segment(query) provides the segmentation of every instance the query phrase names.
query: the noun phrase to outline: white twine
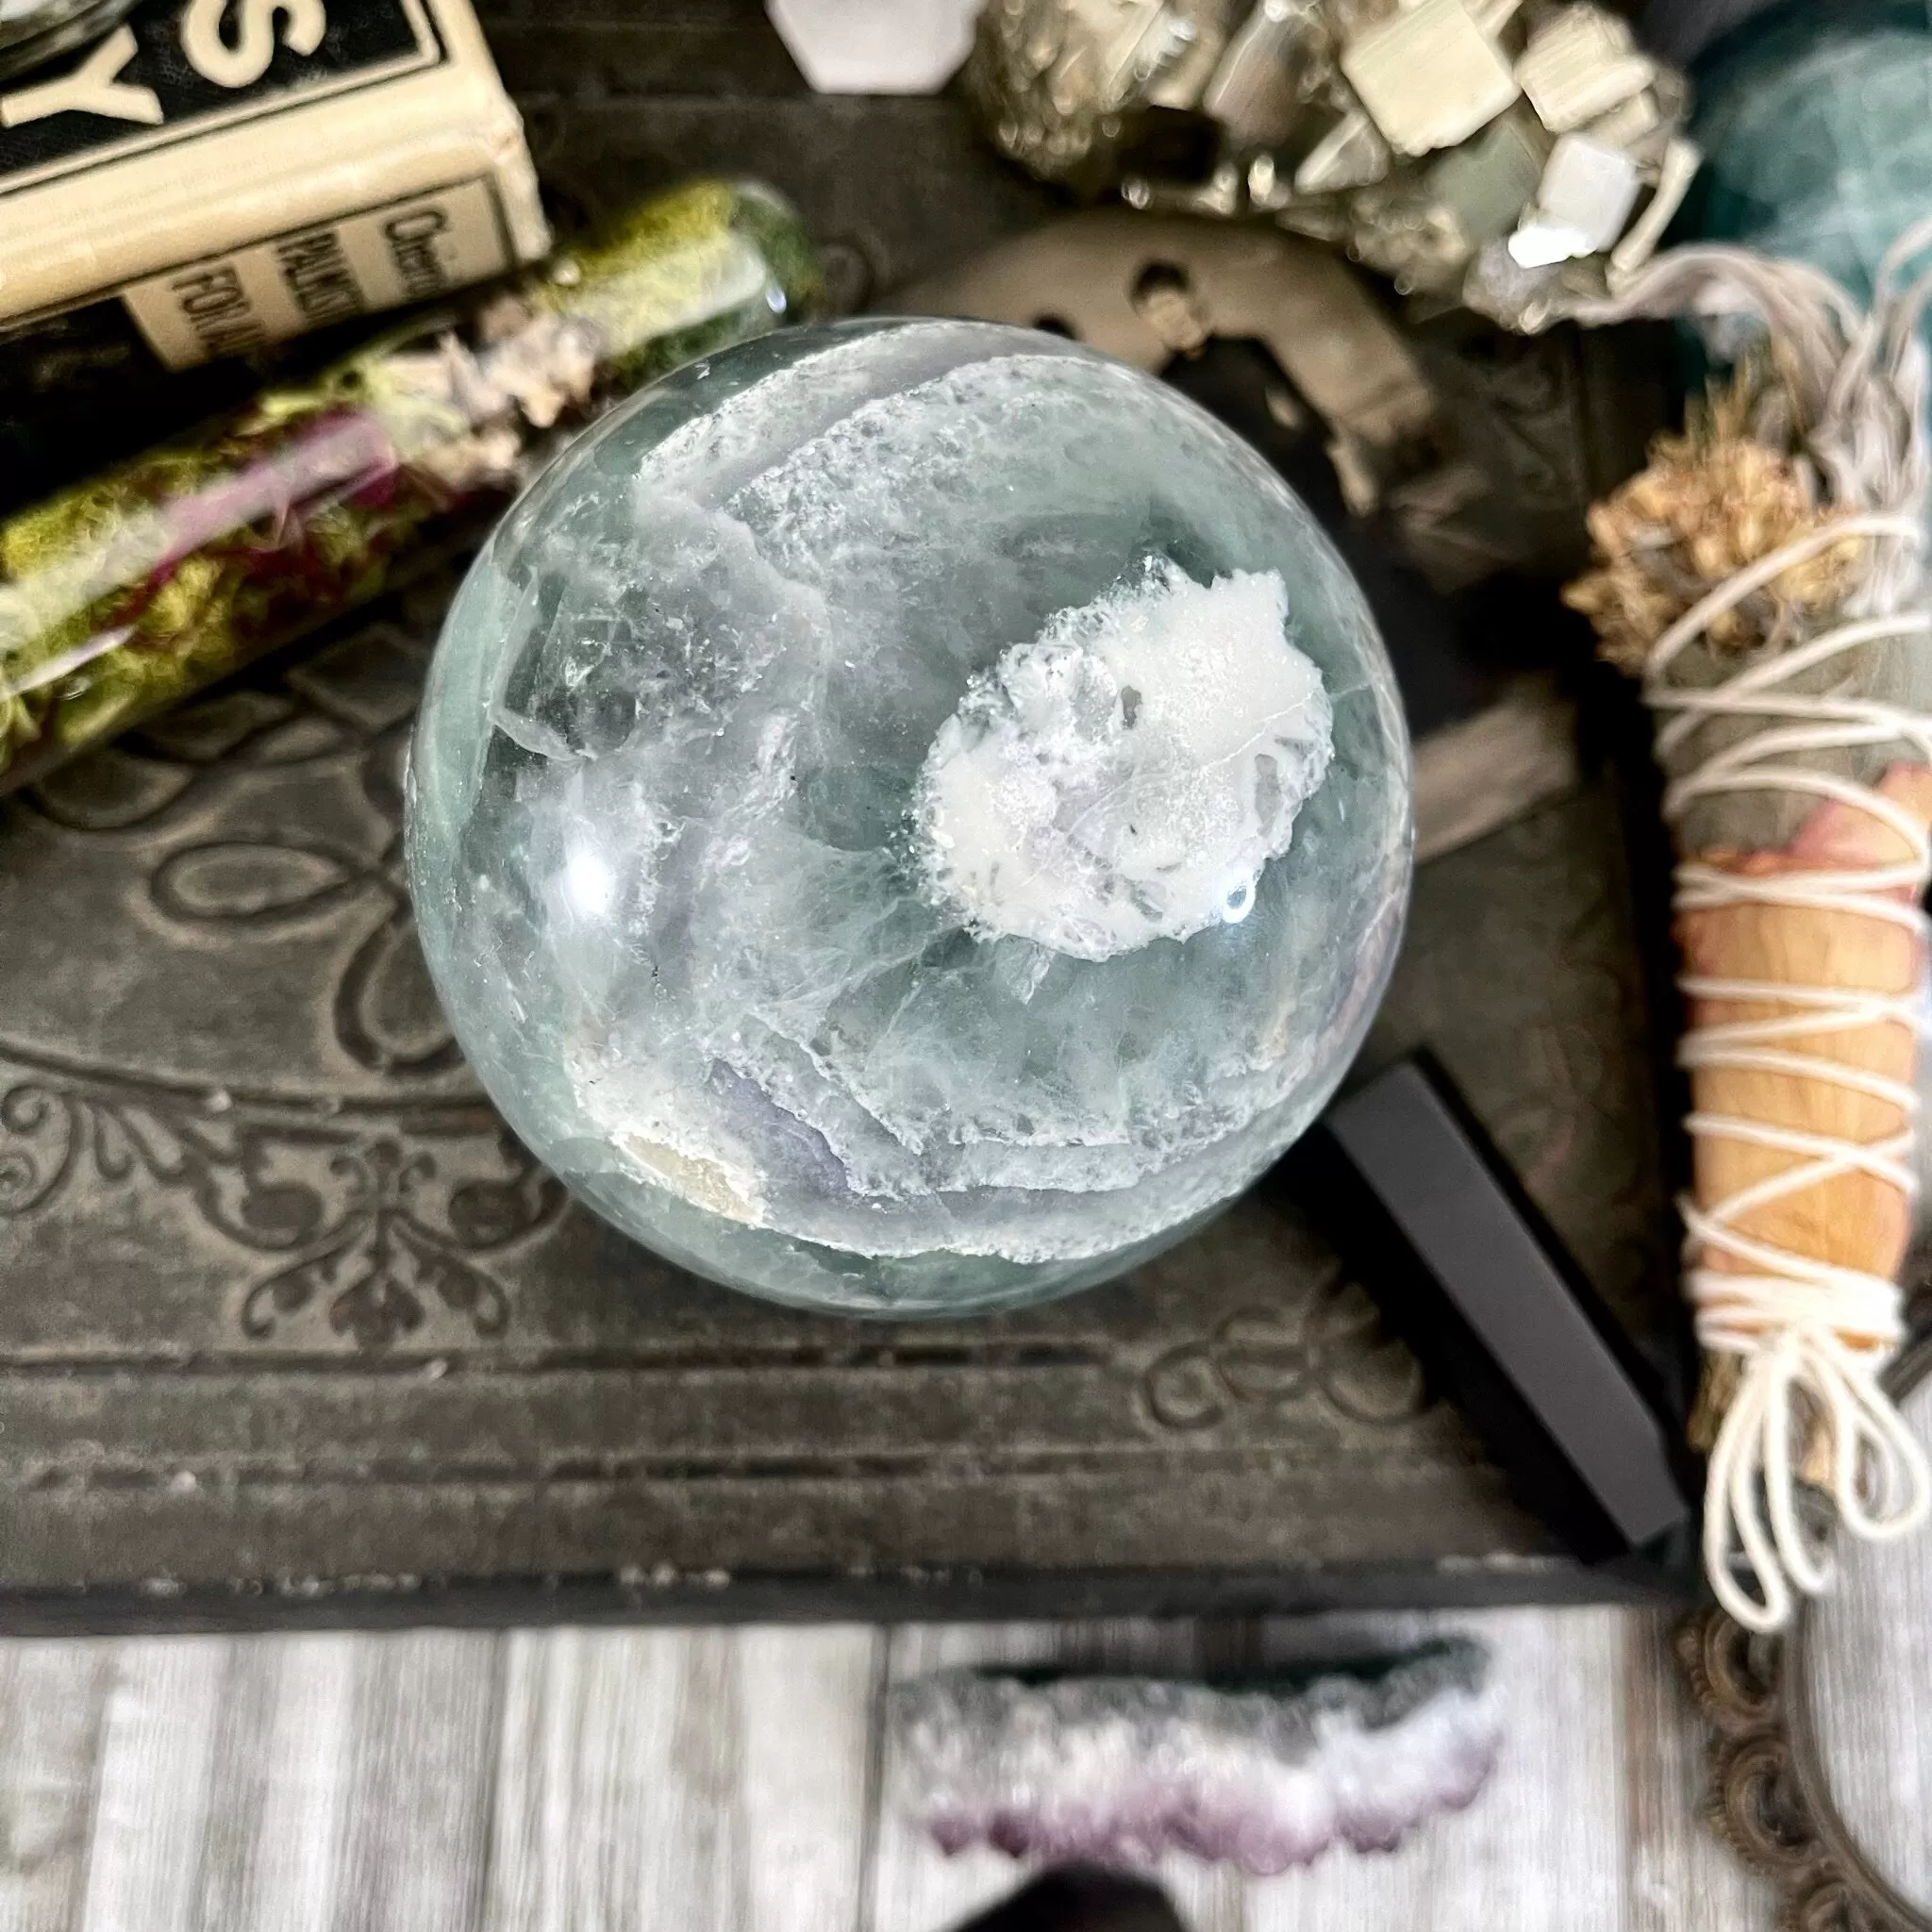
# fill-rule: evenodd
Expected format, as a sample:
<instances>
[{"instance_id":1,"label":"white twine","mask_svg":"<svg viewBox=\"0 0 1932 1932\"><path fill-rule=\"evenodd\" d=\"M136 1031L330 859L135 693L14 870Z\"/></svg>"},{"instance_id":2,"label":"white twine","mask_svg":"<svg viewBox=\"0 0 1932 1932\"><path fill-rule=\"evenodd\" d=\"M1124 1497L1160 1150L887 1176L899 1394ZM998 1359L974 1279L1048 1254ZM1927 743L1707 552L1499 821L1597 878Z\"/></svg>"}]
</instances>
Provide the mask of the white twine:
<instances>
[{"instance_id":1,"label":"white twine","mask_svg":"<svg viewBox=\"0 0 1932 1932\"><path fill-rule=\"evenodd\" d=\"M1679 1047L1686 1068L1748 1071L1815 1080L1891 1104L1905 1124L1868 1143L1724 1114L1692 1112L1689 1132L1791 1154L1791 1164L1706 1207L1685 1198L1687 1287L1704 1349L1741 1359L1743 1371L1709 1457L1703 1542L1706 1571L1720 1604L1741 1625L1767 1633L1784 1625L1798 1592L1818 1593L1831 1581L1829 1555L1799 1522L1793 1435L1815 1416L1831 1449L1831 1491L1843 1531L1874 1541L1903 1537L1932 1516L1932 1465L1884 1391L1879 1376L1905 1335L1900 1288L1890 1278L1824 1262L1747 1234L1740 1224L1757 1209L1859 1172L1915 1198L1914 1125L1919 1101L1914 1086L1790 1044L1809 1037L1904 1025L1922 1035L1928 924L1919 905L1932 873L1932 842L1916 819L1875 789L1807 761L1818 754L1896 745L1932 766L1932 714L1845 692L1790 691L1790 682L1846 652L1932 637L1920 557L1926 508L1925 359L1914 335L1932 275L1896 293L1898 271L1932 239L1932 220L1908 230L1887 258L1870 316L1818 272L1723 248L1689 249L1659 258L1591 320L1744 306L1764 318L1811 429L1807 444L1850 514L1745 568L1699 602L1652 646L1643 675L1660 758L1683 750L1702 724L1723 719L1763 726L1721 746L1667 787L1663 810L1674 822L1700 799L1757 791L1799 793L1864 812L1898 835L1907 856L1888 865L1745 875L1694 858L1676 867L1674 904L1680 912L1770 905L1882 921L1908 930L1920 951L1915 989L1899 994L1687 974L1678 983L1689 1000L1776 1006L1773 1016L1693 1027ZM1674 683L1672 668L1715 620L1790 568L1851 536L1867 539L1872 558L1847 621L1796 647L1756 658L1715 688Z\"/></svg>"},{"instance_id":2,"label":"white twine","mask_svg":"<svg viewBox=\"0 0 1932 1932\"><path fill-rule=\"evenodd\" d=\"M1678 982L1689 999L1772 1005L1786 1009L1768 1018L1705 1024L1686 1033L1678 1056L1686 1068L1751 1071L1821 1081L1892 1104L1907 1124L1880 1141L1864 1143L1728 1115L1694 1111L1685 1124L1694 1138L1729 1140L1794 1155L1791 1164L1704 1208L1685 1199L1687 1286L1704 1349L1742 1357L1745 1368L1710 1455L1702 1546L1712 1587L1724 1609L1747 1628L1774 1630L1790 1617L1794 1590L1815 1593L1830 1582L1830 1561L1799 1523L1792 1440L1798 1392L1814 1405L1832 1449L1832 1491L1848 1532L1878 1540L1907 1534L1932 1513L1932 1467L1880 1387L1878 1375L1904 1336L1900 1291L1892 1279L1829 1264L1747 1235L1740 1224L1757 1209L1860 1171L1913 1197L1914 1086L1790 1044L1807 1037L1902 1025L1920 1031L1918 996L1686 974ZM1796 562L1846 537L1917 543L1921 533L1912 520L1874 513L1841 520L1741 571L1657 640L1647 662L1643 696L1658 717L1658 750L1673 749L1710 719L1767 720L1766 727L1722 747L1667 788L1663 810L1675 821L1700 797L1751 791L1797 791L1863 810L1898 834L1909 856L1893 865L1746 876L1695 858L1675 869L1677 910L1708 912L1749 904L1812 909L1901 924L1924 947L1928 926L1918 903L1932 874L1932 842L1916 821L1875 790L1803 762L1805 753L1901 742L1932 765L1932 716L1870 699L1779 689L1837 654L1886 640L1932 636L1932 613L1918 610L1844 624L1794 650L1751 663L1714 689L1674 685L1670 667L1711 622ZM1742 1266L1735 1271L1698 1264L1714 1253ZM1755 1584L1755 1594L1737 1579L1738 1557Z\"/></svg>"}]
</instances>

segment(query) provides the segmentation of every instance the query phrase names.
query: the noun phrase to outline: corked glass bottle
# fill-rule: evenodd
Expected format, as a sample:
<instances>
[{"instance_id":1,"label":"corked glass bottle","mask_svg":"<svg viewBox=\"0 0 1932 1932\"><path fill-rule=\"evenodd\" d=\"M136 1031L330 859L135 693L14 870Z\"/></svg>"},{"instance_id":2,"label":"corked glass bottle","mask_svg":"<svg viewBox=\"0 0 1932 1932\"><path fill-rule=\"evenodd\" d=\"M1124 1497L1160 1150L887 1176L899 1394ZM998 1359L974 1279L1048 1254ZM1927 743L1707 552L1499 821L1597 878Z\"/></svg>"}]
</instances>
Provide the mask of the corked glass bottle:
<instances>
[{"instance_id":1,"label":"corked glass bottle","mask_svg":"<svg viewBox=\"0 0 1932 1932\"><path fill-rule=\"evenodd\" d=\"M524 279L391 332L302 384L267 389L242 408L0 522L0 791L24 783L387 589L508 500L556 448L613 402L675 366L814 311L822 289L814 255L794 212L772 192L744 182L695 181L653 199Z\"/></svg>"}]
</instances>

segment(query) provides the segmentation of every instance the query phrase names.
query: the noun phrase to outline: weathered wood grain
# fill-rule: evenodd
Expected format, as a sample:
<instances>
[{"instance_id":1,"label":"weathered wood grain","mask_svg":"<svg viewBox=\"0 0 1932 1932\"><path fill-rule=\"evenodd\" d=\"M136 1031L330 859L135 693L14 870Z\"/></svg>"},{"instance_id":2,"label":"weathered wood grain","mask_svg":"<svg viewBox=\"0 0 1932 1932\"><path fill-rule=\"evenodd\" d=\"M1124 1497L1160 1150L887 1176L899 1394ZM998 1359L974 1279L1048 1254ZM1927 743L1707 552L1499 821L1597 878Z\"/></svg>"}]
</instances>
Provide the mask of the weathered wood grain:
<instances>
[{"instance_id":1,"label":"weathered wood grain","mask_svg":"<svg viewBox=\"0 0 1932 1932\"><path fill-rule=\"evenodd\" d=\"M1773 1888L1736 1859L1706 1825L1701 1812L1707 1791L1706 1734L1672 1653L1670 1619L1639 1615L1624 1624L1624 1803L1628 1824L1627 1923L1634 1932L1686 1932L1686 1927L1720 1932L1771 1926L1776 1914ZM1850 1707L1862 1709L1871 1700L1867 1691Z\"/></svg>"},{"instance_id":2,"label":"weathered wood grain","mask_svg":"<svg viewBox=\"0 0 1932 1932\"><path fill-rule=\"evenodd\" d=\"M75 1921L85 1877L101 1732L118 1647L103 1641L0 1645L0 1924L9 1932L64 1932Z\"/></svg>"},{"instance_id":3,"label":"weathered wood grain","mask_svg":"<svg viewBox=\"0 0 1932 1932\"><path fill-rule=\"evenodd\" d=\"M213 1777L200 1866L198 1925L231 1925L256 1932L325 1932L336 1920L345 1823L354 1801L352 1772L357 1675L372 1662L353 1640L342 1636L305 1636L269 1644L237 1642L227 1646L215 1732Z\"/></svg>"},{"instance_id":4,"label":"weathered wood grain","mask_svg":"<svg viewBox=\"0 0 1932 1932\"><path fill-rule=\"evenodd\" d=\"M175 1641L136 1641L118 1646L100 1734L84 1892L76 1923L83 1932L191 1932L197 1924L200 1868L208 1828L221 1687L231 1645L226 1639L192 1638Z\"/></svg>"},{"instance_id":5,"label":"weathered wood grain","mask_svg":"<svg viewBox=\"0 0 1932 1932\"><path fill-rule=\"evenodd\" d=\"M1840 1552L1838 1588L1814 1617L1806 1644L1806 1682L1816 1707L1824 1713L1857 1707L1862 1722L1857 1726L1820 1724L1821 1757L1840 1814L1860 1842L1884 1851L1873 1861L1907 1898L1932 1903L1932 1567L1921 1538L1902 1541L1847 1547ZM1924 1441L1932 1426L1932 1378L1919 1383L1904 1410ZM1895 1686L1895 1695L1873 1697L1872 1685Z\"/></svg>"},{"instance_id":6,"label":"weathered wood grain","mask_svg":"<svg viewBox=\"0 0 1932 1932\"><path fill-rule=\"evenodd\" d=\"M508 1638L503 1720L496 1742L494 1821L484 1925L491 1932L632 1932L632 1928L733 1927L739 1932L786 1932L794 1927L852 1927L858 1911L877 1636L863 1628L796 1631L567 1631Z\"/></svg>"},{"instance_id":7,"label":"weathered wood grain","mask_svg":"<svg viewBox=\"0 0 1932 1932\"><path fill-rule=\"evenodd\" d=\"M1431 1932L1745 1932L1771 1925L1773 1900L1702 1828L1702 1739L1670 1656L1668 1619L1651 1611L1583 1609L1309 1619L1261 1624L1103 1624L358 1635L0 1643L0 1932L940 1932L1011 1890L1024 1874L991 1853L945 1859L898 1816L878 1711L889 1680L954 1663L1005 1661L1196 1674L1468 1628L1491 1641L1512 1703L1508 1739L1492 1781L1466 1814L1431 1823L1391 1857L1331 1856L1307 1872L1253 1884L1176 1859L1160 1874L1193 1932L1301 1932L1309 1927L1429 1927ZM1914 1740L1915 1707L1870 1699L1853 1650L1821 1674L1821 1692L1899 1743Z\"/></svg>"},{"instance_id":8,"label":"weathered wood grain","mask_svg":"<svg viewBox=\"0 0 1932 1932\"><path fill-rule=\"evenodd\" d=\"M744 1733L741 1757L742 1799L749 1824L749 1932L846 1932L858 1923L870 1845L877 1704L887 1647L884 1633L851 1626L818 1632L752 1629L736 1640Z\"/></svg>"},{"instance_id":9,"label":"weathered wood grain","mask_svg":"<svg viewBox=\"0 0 1932 1932\"><path fill-rule=\"evenodd\" d=\"M356 1932L471 1932L479 1924L487 1892L493 1777L503 1707L506 1639L488 1634L426 1632L358 1642L345 1768L346 1804L335 1877L332 1925Z\"/></svg>"}]
</instances>

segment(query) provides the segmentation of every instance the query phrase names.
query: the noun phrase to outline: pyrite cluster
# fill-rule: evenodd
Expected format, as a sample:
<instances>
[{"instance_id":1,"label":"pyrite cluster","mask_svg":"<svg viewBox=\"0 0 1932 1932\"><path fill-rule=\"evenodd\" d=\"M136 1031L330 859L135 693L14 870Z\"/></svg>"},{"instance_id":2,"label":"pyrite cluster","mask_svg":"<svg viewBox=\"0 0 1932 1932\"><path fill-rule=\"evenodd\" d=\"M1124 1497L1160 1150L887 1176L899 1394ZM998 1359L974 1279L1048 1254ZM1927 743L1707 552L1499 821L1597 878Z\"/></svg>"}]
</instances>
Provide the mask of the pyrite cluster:
<instances>
[{"instance_id":1,"label":"pyrite cluster","mask_svg":"<svg viewBox=\"0 0 1932 1932\"><path fill-rule=\"evenodd\" d=\"M1091 192L1117 187L1132 206L1229 217L1257 216L1343 248L1410 294L1462 302L1510 327L1536 330L1578 302L1599 298L1650 256L1690 185L1699 155L1683 134L1689 83L1638 46L1625 21L1585 0L989 0L966 75L997 146L1037 175Z\"/></svg>"}]
</instances>

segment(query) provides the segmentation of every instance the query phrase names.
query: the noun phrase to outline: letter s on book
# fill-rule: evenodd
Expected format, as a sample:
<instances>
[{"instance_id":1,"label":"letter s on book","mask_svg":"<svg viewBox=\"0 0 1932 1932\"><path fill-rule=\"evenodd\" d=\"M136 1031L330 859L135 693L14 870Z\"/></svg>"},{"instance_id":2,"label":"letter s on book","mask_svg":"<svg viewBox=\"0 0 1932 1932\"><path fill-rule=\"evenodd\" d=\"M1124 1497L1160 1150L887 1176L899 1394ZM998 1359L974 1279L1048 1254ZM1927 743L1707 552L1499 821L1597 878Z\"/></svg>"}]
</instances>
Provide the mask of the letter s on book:
<instances>
[{"instance_id":1,"label":"letter s on book","mask_svg":"<svg viewBox=\"0 0 1932 1932\"><path fill-rule=\"evenodd\" d=\"M285 44L300 55L312 54L320 44L327 25L325 0L239 0L234 40L225 37L224 28L230 0L192 0L182 19L180 41L185 57L204 77L231 90L254 84L266 72L275 55L276 15L286 18Z\"/></svg>"}]
</instances>

